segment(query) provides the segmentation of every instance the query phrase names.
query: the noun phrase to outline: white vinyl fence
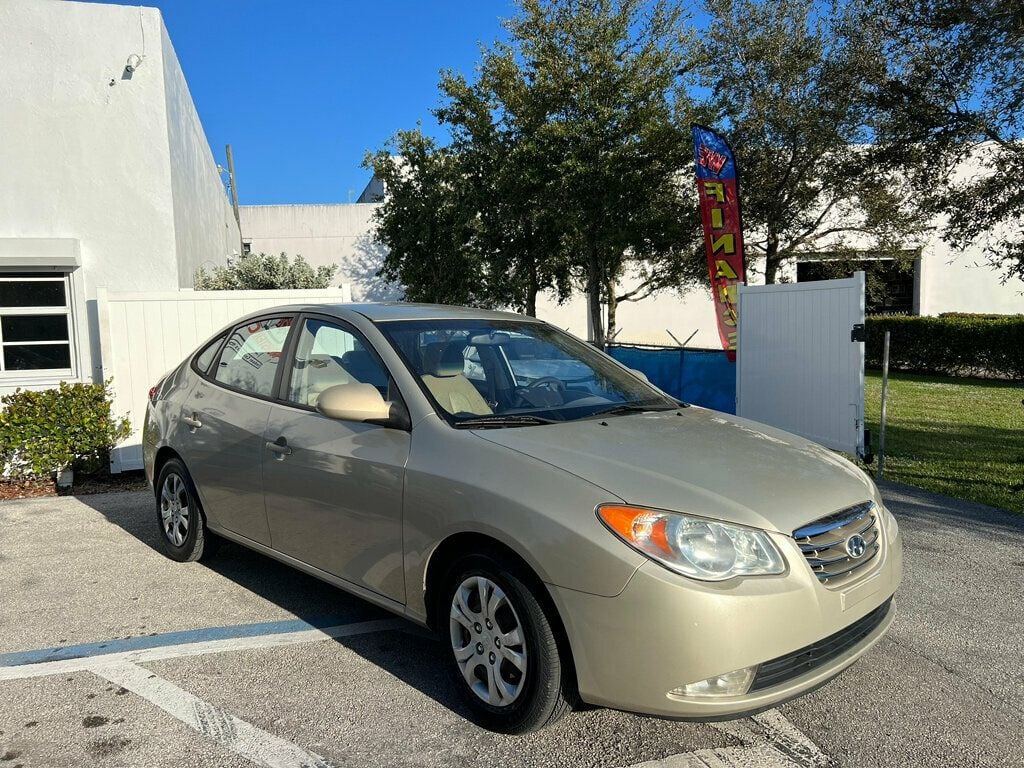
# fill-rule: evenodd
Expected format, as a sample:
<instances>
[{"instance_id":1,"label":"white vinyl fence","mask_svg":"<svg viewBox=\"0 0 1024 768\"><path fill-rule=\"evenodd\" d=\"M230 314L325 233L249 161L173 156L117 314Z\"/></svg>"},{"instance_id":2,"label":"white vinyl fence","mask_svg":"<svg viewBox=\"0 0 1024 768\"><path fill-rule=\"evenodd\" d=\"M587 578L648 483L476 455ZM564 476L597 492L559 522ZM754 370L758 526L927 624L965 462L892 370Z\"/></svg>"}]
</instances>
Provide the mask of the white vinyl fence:
<instances>
[{"instance_id":1,"label":"white vinyl fence","mask_svg":"<svg viewBox=\"0 0 1024 768\"><path fill-rule=\"evenodd\" d=\"M274 306L308 302L345 303L352 301L350 287L346 285L339 288L316 290L221 291L190 291L111 293L99 288L97 295L103 374L104 379L113 379L113 411L117 416L128 415L133 433L111 452L111 471L115 473L143 467L141 441L148 391L160 378L217 331L240 316Z\"/></svg>"},{"instance_id":2,"label":"white vinyl fence","mask_svg":"<svg viewBox=\"0 0 1024 768\"><path fill-rule=\"evenodd\" d=\"M865 449L864 430L864 362L865 274L858 271L852 278L801 283L739 287L739 326L737 372L737 414L805 437L833 449L862 455Z\"/></svg>"}]
</instances>

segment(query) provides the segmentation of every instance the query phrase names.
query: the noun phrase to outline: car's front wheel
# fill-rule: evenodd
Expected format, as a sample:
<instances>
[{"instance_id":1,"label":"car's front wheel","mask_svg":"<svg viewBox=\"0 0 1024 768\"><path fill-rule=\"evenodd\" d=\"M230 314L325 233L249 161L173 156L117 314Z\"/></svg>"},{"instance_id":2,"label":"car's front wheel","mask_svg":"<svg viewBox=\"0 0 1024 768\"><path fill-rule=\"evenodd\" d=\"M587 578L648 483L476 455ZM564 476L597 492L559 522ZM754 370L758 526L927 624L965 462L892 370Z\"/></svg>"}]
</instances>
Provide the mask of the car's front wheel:
<instances>
[{"instance_id":1,"label":"car's front wheel","mask_svg":"<svg viewBox=\"0 0 1024 768\"><path fill-rule=\"evenodd\" d=\"M444 605L449 608L443 623L450 645L450 668L475 720L484 727L506 733L526 733L554 723L568 710L566 676L555 633L544 607L514 567L488 556L474 556L460 561L450 572Z\"/></svg>"},{"instance_id":2,"label":"car's front wheel","mask_svg":"<svg viewBox=\"0 0 1024 768\"><path fill-rule=\"evenodd\" d=\"M215 540L207 530L193 481L183 463L177 459L170 459L161 468L156 485L156 514L162 537L163 550L170 558L183 562L196 561L213 554Z\"/></svg>"}]
</instances>

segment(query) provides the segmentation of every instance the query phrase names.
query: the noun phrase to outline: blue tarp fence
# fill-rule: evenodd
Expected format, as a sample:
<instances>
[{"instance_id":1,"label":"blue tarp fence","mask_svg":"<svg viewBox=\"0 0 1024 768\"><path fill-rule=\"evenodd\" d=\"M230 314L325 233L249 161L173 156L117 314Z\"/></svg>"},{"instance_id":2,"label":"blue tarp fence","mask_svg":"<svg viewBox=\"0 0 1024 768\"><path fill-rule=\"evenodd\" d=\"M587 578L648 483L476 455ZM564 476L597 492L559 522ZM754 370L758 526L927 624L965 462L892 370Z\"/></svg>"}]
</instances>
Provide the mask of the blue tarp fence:
<instances>
[{"instance_id":1,"label":"blue tarp fence","mask_svg":"<svg viewBox=\"0 0 1024 768\"><path fill-rule=\"evenodd\" d=\"M728 413L735 413L736 378L735 363L729 361L724 351L685 348L612 345L607 350L609 354L624 365L643 372L650 382L667 393L681 400Z\"/></svg>"}]
</instances>

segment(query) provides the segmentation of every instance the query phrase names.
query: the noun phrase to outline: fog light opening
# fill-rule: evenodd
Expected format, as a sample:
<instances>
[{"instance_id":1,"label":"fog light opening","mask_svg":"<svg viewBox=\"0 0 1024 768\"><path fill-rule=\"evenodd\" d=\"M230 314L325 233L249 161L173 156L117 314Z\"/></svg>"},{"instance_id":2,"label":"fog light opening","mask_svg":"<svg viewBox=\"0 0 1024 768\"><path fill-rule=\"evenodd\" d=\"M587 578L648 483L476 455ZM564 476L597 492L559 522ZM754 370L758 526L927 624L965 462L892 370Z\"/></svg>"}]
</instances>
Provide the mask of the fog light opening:
<instances>
[{"instance_id":1,"label":"fog light opening","mask_svg":"<svg viewBox=\"0 0 1024 768\"><path fill-rule=\"evenodd\" d=\"M756 673L757 666L744 668L678 687L668 692L668 697L683 698L707 698L744 695L748 691Z\"/></svg>"}]
</instances>

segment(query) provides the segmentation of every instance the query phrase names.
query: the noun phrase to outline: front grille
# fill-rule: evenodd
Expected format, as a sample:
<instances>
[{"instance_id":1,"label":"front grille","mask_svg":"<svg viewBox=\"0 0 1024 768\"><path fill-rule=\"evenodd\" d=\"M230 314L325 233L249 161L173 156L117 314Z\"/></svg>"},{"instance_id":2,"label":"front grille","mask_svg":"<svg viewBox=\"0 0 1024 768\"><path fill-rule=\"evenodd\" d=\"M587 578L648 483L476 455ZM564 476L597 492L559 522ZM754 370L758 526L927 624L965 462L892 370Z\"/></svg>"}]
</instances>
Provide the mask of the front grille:
<instances>
[{"instance_id":1,"label":"front grille","mask_svg":"<svg viewBox=\"0 0 1024 768\"><path fill-rule=\"evenodd\" d=\"M859 643L879 626L889 612L892 599L891 596L885 603L844 629L822 640L791 653L761 664L751 685L750 692L775 686L800 676L825 664Z\"/></svg>"},{"instance_id":2,"label":"front grille","mask_svg":"<svg viewBox=\"0 0 1024 768\"><path fill-rule=\"evenodd\" d=\"M792 535L811 569L823 585L833 589L843 586L854 580L879 552L881 547L879 525L874 502L868 501L840 511L797 529ZM856 557L857 547L851 546L850 541L855 536L862 538L863 552Z\"/></svg>"}]
</instances>

